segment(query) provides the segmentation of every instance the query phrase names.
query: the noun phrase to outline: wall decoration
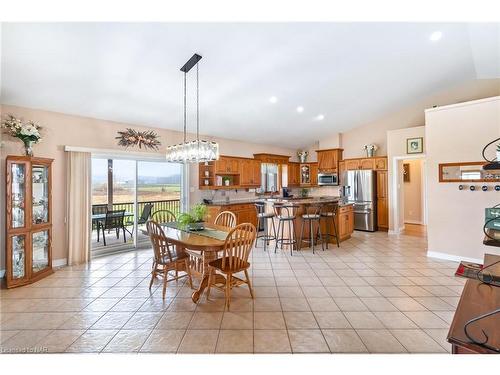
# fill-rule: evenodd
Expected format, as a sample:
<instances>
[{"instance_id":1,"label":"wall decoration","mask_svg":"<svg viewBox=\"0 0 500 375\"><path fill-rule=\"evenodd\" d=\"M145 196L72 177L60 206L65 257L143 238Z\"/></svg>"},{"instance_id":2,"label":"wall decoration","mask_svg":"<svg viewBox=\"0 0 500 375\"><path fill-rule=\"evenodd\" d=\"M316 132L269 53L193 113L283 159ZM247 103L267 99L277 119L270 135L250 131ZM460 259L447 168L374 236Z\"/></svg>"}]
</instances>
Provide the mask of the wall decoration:
<instances>
[{"instance_id":1,"label":"wall decoration","mask_svg":"<svg viewBox=\"0 0 500 375\"><path fill-rule=\"evenodd\" d=\"M416 154L423 153L423 140L422 136L417 138L411 138L407 139L407 154Z\"/></svg>"},{"instance_id":2,"label":"wall decoration","mask_svg":"<svg viewBox=\"0 0 500 375\"><path fill-rule=\"evenodd\" d=\"M410 164L408 163L404 163L403 166L403 181L406 182L410 182Z\"/></svg>"},{"instance_id":3,"label":"wall decoration","mask_svg":"<svg viewBox=\"0 0 500 375\"><path fill-rule=\"evenodd\" d=\"M158 139L160 137L153 131L137 131L128 127L125 131L118 131L119 136L114 138L119 140L117 145L123 146L127 148L133 146L138 145L140 149L149 149L158 150L161 143Z\"/></svg>"}]
</instances>

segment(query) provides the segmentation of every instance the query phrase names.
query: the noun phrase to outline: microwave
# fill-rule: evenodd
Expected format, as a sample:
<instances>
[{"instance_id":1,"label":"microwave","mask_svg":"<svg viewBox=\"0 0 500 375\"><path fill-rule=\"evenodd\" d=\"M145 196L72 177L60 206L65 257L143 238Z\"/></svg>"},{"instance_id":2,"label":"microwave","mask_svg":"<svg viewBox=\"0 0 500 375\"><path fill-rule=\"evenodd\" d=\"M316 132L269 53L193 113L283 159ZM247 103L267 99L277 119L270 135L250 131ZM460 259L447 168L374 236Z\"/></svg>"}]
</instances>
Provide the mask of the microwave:
<instances>
[{"instance_id":1,"label":"microwave","mask_svg":"<svg viewBox=\"0 0 500 375\"><path fill-rule=\"evenodd\" d=\"M336 173L319 173L318 176L318 185L321 186L338 186L339 184L338 178L338 174Z\"/></svg>"}]
</instances>

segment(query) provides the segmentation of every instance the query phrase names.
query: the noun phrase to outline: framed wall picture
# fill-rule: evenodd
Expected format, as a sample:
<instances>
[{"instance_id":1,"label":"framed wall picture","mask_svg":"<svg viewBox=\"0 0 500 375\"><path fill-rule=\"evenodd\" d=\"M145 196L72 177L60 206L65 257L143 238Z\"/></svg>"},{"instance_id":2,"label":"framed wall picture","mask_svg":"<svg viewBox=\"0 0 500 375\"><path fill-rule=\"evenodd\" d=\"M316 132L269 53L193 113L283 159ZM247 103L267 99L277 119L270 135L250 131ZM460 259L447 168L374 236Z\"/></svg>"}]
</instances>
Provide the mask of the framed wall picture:
<instances>
[{"instance_id":1,"label":"framed wall picture","mask_svg":"<svg viewBox=\"0 0 500 375\"><path fill-rule=\"evenodd\" d=\"M403 181L406 182L410 182L410 164L408 163L404 163L403 166Z\"/></svg>"},{"instance_id":2,"label":"framed wall picture","mask_svg":"<svg viewBox=\"0 0 500 375\"><path fill-rule=\"evenodd\" d=\"M423 153L423 140L422 136L417 138L411 138L407 139L407 154L416 154Z\"/></svg>"}]
</instances>

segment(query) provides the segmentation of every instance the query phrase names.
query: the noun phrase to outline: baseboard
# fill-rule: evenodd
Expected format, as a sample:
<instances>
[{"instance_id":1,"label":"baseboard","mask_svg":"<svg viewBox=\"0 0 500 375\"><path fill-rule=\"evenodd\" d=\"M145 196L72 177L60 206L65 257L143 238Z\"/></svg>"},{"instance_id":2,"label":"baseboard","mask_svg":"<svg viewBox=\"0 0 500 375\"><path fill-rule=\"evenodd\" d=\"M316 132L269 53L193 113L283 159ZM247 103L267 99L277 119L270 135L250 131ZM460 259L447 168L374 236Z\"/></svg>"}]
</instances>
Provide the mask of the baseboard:
<instances>
[{"instance_id":1,"label":"baseboard","mask_svg":"<svg viewBox=\"0 0 500 375\"><path fill-rule=\"evenodd\" d=\"M432 251L428 251L427 253L427 257L435 258L439 259L452 261L457 262L465 261L470 262L476 263L483 264L483 259L479 259L460 256L451 254Z\"/></svg>"},{"instance_id":2,"label":"baseboard","mask_svg":"<svg viewBox=\"0 0 500 375\"><path fill-rule=\"evenodd\" d=\"M62 258L60 259L54 259L52 262L52 266L55 267L59 267L66 266L67 264L67 258Z\"/></svg>"},{"instance_id":3,"label":"baseboard","mask_svg":"<svg viewBox=\"0 0 500 375\"><path fill-rule=\"evenodd\" d=\"M388 230L388 234L395 235L401 234L405 229L404 225L403 227L400 227L397 231L395 230Z\"/></svg>"},{"instance_id":4,"label":"baseboard","mask_svg":"<svg viewBox=\"0 0 500 375\"><path fill-rule=\"evenodd\" d=\"M405 223L409 224L424 225L422 221L412 220L405 220Z\"/></svg>"}]
</instances>

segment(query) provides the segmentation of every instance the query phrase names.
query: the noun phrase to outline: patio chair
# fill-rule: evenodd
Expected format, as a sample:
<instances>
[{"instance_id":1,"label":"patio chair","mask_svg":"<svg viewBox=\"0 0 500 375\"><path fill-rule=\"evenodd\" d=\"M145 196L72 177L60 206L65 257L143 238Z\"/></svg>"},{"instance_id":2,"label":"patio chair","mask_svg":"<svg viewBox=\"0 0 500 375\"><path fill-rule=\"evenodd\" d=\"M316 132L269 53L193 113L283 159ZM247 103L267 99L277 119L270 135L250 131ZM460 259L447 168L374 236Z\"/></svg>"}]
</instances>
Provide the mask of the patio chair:
<instances>
[{"instance_id":1,"label":"patio chair","mask_svg":"<svg viewBox=\"0 0 500 375\"><path fill-rule=\"evenodd\" d=\"M153 205L152 203L146 203L143 208L143 210L139 219L138 220L137 224L139 225L146 224L146 223L149 219L150 218ZM134 226L134 221L133 219L131 220L127 220L126 224L125 222L125 227L127 231L133 238ZM132 225L132 231L128 230L127 226L129 226Z\"/></svg>"},{"instance_id":2,"label":"patio chair","mask_svg":"<svg viewBox=\"0 0 500 375\"><path fill-rule=\"evenodd\" d=\"M99 234L102 229L102 234L104 246L106 246L105 230L109 231L113 229L115 230L117 239L119 239L120 230L123 230L124 243L126 243L126 229L124 224L124 220L125 210L108 210L104 221L98 221L97 235L97 242L99 242Z\"/></svg>"}]
</instances>

